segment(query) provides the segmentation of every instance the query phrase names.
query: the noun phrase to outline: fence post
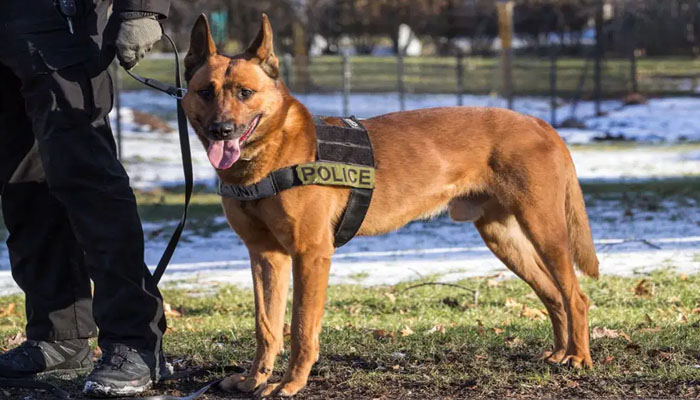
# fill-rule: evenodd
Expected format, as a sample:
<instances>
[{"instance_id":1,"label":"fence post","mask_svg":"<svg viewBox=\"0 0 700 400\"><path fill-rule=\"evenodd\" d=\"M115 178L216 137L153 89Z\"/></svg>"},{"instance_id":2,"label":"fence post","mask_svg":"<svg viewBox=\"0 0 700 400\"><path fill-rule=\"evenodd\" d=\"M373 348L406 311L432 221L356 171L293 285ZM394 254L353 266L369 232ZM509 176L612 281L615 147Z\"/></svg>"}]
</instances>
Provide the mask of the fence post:
<instances>
[{"instance_id":1,"label":"fence post","mask_svg":"<svg viewBox=\"0 0 700 400\"><path fill-rule=\"evenodd\" d=\"M596 38L595 48L594 85L595 112L597 116L602 115L601 105L602 87L601 81L602 79L602 73L603 41L603 22L604 17L603 4L603 0L597 0L595 16L595 40Z\"/></svg>"},{"instance_id":2,"label":"fence post","mask_svg":"<svg viewBox=\"0 0 700 400\"><path fill-rule=\"evenodd\" d=\"M119 65L115 58L111 66L112 66L112 74L114 89L114 107L116 112L115 119L116 138L117 146L117 157L120 162L123 158L122 137L121 110L121 102L120 98L121 90L121 79Z\"/></svg>"},{"instance_id":3,"label":"fence post","mask_svg":"<svg viewBox=\"0 0 700 400\"><path fill-rule=\"evenodd\" d=\"M458 106L463 106L463 98L464 88L463 84L464 74L463 53L460 48L457 51L457 93L457 102Z\"/></svg>"},{"instance_id":4,"label":"fence post","mask_svg":"<svg viewBox=\"0 0 700 400\"><path fill-rule=\"evenodd\" d=\"M284 82L292 91L292 82L291 78L292 74L292 58L291 54L287 53L285 53L282 58L284 75Z\"/></svg>"},{"instance_id":5,"label":"fence post","mask_svg":"<svg viewBox=\"0 0 700 400\"><path fill-rule=\"evenodd\" d=\"M552 42L550 45L550 110L551 114L550 119L550 124L556 128L557 122L556 114L557 102L557 53L555 44Z\"/></svg>"},{"instance_id":6,"label":"fence post","mask_svg":"<svg viewBox=\"0 0 700 400\"><path fill-rule=\"evenodd\" d=\"M398 82L399 100L400 110L403 111L405 110L405 93L404 70L404 63L402 51L400 45L397 54L397 76Z\"/></svg>"},{"instance_id":7,"label":"fence post","mask_svg":"<svg viewBox=\"0 0 700 400\"><path fill-rule=\"evenodd\" d=\"M507 99L509 109L513 109L513 90L512 67L512 47L513 25L513 12L514 4L512 0L499 0L497 5L499 28L499 35L501 42L502 76L503 94Z\"/></svg>"},{"instance_id":8,"label":"fence post","mask_svg":"<svg viewBox=\"0 0 700 400\"><path fill-rule=\"evenodd\" d=\"M343 115L346 116L350 115L349 106L349 101L351 86L351 70L349 57L347 53L343 51L342 58L342 66L343 80L342 84L343 88Z\"/></svg>"}]
</instances>

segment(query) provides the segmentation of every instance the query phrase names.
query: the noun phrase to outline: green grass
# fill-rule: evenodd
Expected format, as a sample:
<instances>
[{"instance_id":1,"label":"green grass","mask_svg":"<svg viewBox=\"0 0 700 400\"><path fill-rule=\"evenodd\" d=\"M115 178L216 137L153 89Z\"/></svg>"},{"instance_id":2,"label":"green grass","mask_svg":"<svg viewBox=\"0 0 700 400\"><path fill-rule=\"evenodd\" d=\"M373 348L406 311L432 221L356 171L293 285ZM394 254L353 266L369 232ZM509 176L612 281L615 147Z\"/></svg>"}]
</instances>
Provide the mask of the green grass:
<instances>
[{"instance_id":1,"label":"green grass","mask_svg":"<svg viewBox=\"0 0 700 400\"><path fill-rule=\"evenodd\" d=\"M679 76L696 76L700 67L700 60L677 57L643 58L638 63L639 90L650 95L690 95L687 89L681 89ZM406 91L417 93L457 93L457 60L453 57L407 57L404 62ZM393 57L356 56L351 58L352 75L351 84L352 92L384 92L397 90L397 60ZM289 74L285 73L283 65L281 75L294 91L337 91L342 89L342 62L339 56L312 57L309 67L310 86L302 86L299 71L291 68ZM514 87L517 95L549 95L549 59L524 56L514 58ZM500 90L500 70L498 57L465 57L464 62L463 92L487 94ZM613 97L626 93L631 86L628 61L624 59L612 59L605 62L603 72L603 89L605 97ZM582 58L565 57L558 60L558 89L562 97L571 97L576 91L586 61ZM136 68L139 74L165 81L172 80L173 61L168 59L146 59ZM590 63L583 89L583 97L591 97L593 88L593 69ZM122 72L124 89L141 89L141 85Z\"/></svg>"},{"instance_id":2,"label":"green grass","mask_svg":"<svg viewBox=\"0 0 700 400\"><path fill-rule=\"evenodd\" d=\"M523 307L542 309L541 305L523 281L512 279L486 285L487 278L468 279L458 284L479 292L477 304L469 291L449 287L425 286L403 292L410 284L368 288L351 285L333 286L329 290L321 342L321 358L312 370L310 382L299 398L381 398L549 397L693 397L699 394L700 368L700 317L696 308L700 299L700 276L681 276L666 272L658 272L644 278L650 295L634 295L641 278L603 277L599 280L581 279L583 289L591 297L590 324L594 332L606 327L617 332L619 337L598 337L590 340L595 368L587 372L533 361L533 357L552 344L552 336L548 320L523 316ZM248 367L254 354L254 304L251 290L220 286L213 295L200 296L205 289L186 290L166 289L163 296L183 316L170 318L165 344L166 354L190 365L234 364ZM0 317L0 345L23 330L22 301L20 296L0 297L0 309L6 310L11 303L17 304L14 311ZM159 390L188 391L200 381L162 385ZM279 380L288 359L288 351L280 357L273 380Z\"/></svg>"}]
</instances>

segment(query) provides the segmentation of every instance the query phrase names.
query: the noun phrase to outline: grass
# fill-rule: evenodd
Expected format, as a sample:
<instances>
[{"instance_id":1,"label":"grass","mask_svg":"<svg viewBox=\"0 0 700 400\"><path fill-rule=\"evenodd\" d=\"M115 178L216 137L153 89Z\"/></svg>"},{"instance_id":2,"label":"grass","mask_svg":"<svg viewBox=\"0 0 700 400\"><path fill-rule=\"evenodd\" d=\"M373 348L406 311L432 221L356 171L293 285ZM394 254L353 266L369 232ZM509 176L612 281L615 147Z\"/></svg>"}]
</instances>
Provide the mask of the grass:
<instances>
[{"instance_id":1,"label":"grass","mask_svg":"<svg viewBox=\"0 0 700 400\"><path fill-rule=\"evenodd\" d=\"M599 281L581 278L583 288L592 300L590 319L592 333L591 347L596 368L587 372L533 361L533 357L552 344L552 333L545 315L522 311L544 308L522 281L476 278L458 282L464 287L479 291L478 304L470 292L456 288L426 286L402 292L410 283L387 287L333 286L329 290L321 342L321 358L312 371L309 385L298 398L363 398L568 397L694 397L700 394L700 319L698 305L700 298L700 276L684 276L662 271L646 277L639 290L641 278L602 277ZM213 295L201 296L201 290L164 289L164 298L183 315L170 317L164 350L169 357L187 365L237 365L248 367L254 354L254 305L251 291L226 286L218 288ZM21 296L0 297L0 341L2 345L23 329ZM161 385L157 390L176 393L189 391L207 378ZM283 353L272 380L280 379L289 354ZM220 392L208 399L226 398ZM61 383L69 388L78 383Z\"/></svg>"},{"instance_id":2,"label":"grass","mask_svg":"<svg viewBox=\"0 0 700 400\"><path fill-rule=\"evenodd\" d=\"M678 86L688 81L678 77L697 76L700 60L677 57L639 59L638 74L640 91L652 95L692 95L689 88ZM416 93L457 93L457 60L453 57L407 57L404 62L406 91ZM396 57L355 56L351 58L351 89L357 92L386 92L398 90ZM291 67L287 74L282 66L282 78L295 91L342 91L342 62L339 56L312 57L309 67L310 86L302 85L301 75ZM519 95L549 95L549 59L524 56L515 58L513 74L515 93ZM465 57L464 62L463 92L485 94L500 91L500 69L498 57ZM631 86L628 61L624 59L610 59L605 62L603 72L603 90L606 97L614 97L626 93ZM567 57L558 60L557 81L559 96L570 98L576 92L586 59ZM136 68L139 74L165 81L171 81L173 74L172 59L146 59ZM591 97L593 88L593 68L590 64L583 88L583 97ZM139 83L122 73L124 89L142 89Z\"/></svg>"}]
</instances>

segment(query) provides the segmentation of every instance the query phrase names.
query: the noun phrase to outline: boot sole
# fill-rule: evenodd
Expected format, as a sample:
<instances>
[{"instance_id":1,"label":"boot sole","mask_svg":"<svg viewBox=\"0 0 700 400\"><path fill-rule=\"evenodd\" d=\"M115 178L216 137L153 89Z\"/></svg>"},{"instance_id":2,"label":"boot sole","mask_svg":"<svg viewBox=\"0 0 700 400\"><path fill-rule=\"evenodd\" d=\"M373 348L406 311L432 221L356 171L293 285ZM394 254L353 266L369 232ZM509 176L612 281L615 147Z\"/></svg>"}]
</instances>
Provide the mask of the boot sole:
<instances>
[{"instance_id":1,"label":"boot sole","mask_svg":"<svg viewBox=\"0 0 700 400\"><path fill-rule=\"evenodd\" d=\"M126 386L119 388L103 385L97 382L89 381L86 382L83 390L83 394L91 398L109 398L131 396L138 395L149 389L154 385L151 379L147 383L141 386Z\"/></svg>"}]
</instances>

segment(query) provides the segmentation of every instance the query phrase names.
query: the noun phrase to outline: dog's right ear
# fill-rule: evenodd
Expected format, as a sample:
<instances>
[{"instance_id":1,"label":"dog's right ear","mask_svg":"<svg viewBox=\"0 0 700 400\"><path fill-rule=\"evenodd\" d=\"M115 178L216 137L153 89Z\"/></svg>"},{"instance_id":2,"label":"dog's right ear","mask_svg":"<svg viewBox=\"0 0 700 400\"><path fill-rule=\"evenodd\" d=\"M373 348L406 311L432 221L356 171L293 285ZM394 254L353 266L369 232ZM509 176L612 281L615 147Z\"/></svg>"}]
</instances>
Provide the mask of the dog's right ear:
<instances>
[{"instance_id":1,"label":"dog's right ear","mask_svg":"<svg viewBox=\"0 0 700 400\"><path fill-rule=\"evenodd\" d=\"M191 33L190 43L190 47L184 61L185 69L185 78L188 82L200 66L204 64L209 57L217 53L216 46L212 37L206 14L201 14L196 21Z\"/></svg>"}]
</instances>

